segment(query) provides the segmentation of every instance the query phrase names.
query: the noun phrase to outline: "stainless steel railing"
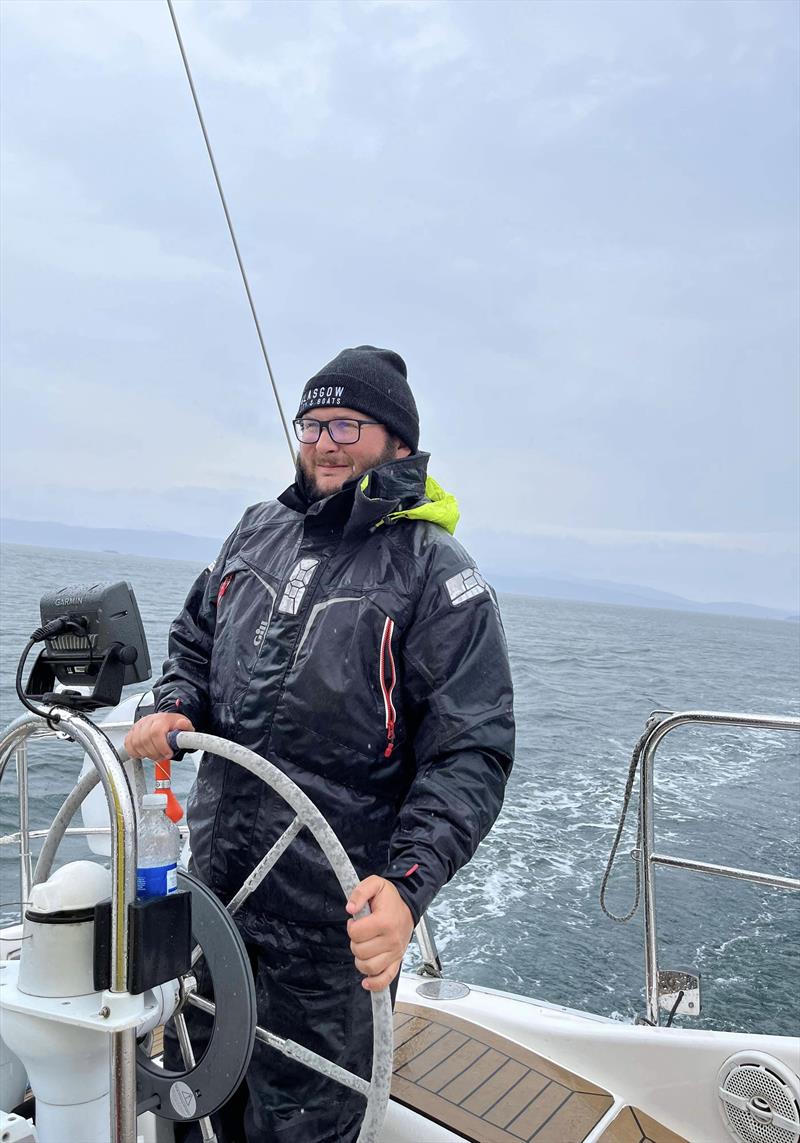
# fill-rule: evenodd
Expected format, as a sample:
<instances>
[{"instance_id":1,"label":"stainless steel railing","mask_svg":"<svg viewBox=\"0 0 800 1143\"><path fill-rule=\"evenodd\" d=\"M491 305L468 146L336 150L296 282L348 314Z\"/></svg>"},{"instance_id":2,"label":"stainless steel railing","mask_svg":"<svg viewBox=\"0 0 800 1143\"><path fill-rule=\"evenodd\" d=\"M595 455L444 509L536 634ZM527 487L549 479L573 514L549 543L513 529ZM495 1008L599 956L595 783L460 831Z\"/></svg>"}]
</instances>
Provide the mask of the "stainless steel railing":
<instances>
[{"instance_id":1,"label":"stainless steel railing","mask_svg":"<svg viewBox=\"0 0 800 1143\"><path fill-rule=\"evenodd\" d=\"M800 890L800 879L693 860L657 852L655 840L654 786L654 762L657 749L666 736L678 727L689 725L729 726L764 730L800 731L800 718L722 712L690 711L666 714L654 723L646 737L642 751L640 788L641 844L639 858L643 889L647 1019L655 1025L659 1022L659 1007L655 867L678 868L706 874L728 877L783 889Z\"/></svg>"}]
</instances>

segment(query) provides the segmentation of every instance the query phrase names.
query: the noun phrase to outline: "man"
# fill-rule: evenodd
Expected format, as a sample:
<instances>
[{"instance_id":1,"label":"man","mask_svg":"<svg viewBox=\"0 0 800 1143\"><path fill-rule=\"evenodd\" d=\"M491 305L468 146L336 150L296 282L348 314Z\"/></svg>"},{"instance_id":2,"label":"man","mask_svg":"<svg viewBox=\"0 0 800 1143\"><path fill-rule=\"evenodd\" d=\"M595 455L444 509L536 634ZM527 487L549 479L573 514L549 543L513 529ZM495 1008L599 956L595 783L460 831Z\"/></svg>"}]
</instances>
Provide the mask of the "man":
<instances>
[{"instance_id":1,"label":"man","mask_svg":"<svg viewBox=\"0 0 800 1143\"><path fill-rule=\"evenodd\" d=\"M168 757L167 731L196 728L241 742L277 765L305 791L329 820L363 880L345 905L338 884L309 834L304 830L236 916L255 970L260 1023L368 1077L371 1057L370 990L383 990L395 980L416 922L439 890L472 855L498 814L513 755L512 693L505 641L495 599L464 549L451 537L458 515L456 501L425 475L429 454L418 452L419 419L402 358L392 351L365 346L343 351L306 384L294 424L300 446L296 482L276 500L249 508L214 563L196 582L170 632L169 655L156 689L156 713L136 724L125 742L131 756ZM254 776L221 758L204 756L189 804L194 869L223 900L229 900L294 816L287 806ZM363 1099L257 1042L249 1073L244 1127L230 1121L221 1128L231 1143L271 1139L305 1143L348 1143L358 1137ZM367 902L372 915L348 921Z\"/></svg>"}]
</instances>

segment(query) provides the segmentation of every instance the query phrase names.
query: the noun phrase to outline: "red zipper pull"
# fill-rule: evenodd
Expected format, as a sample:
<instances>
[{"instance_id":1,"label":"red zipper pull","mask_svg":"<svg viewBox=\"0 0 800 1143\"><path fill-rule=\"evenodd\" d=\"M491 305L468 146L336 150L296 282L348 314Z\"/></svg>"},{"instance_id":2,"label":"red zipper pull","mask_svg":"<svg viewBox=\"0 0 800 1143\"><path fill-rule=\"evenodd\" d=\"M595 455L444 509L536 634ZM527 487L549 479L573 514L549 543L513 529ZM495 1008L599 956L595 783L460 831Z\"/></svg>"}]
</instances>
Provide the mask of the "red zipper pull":
<instances>
[{"instance_id":1,"label":"red zipper pull","mask_svg":"<svg viewBox=\"0 0 800 1143\"><path fill-rule=\"evenodd\" d=\"M384 757L388 758L392 755L394 747L394 721L390 721L387 725L387 745L384 753Z\"/></svg>"},{"instance_id":2,"label":"red zipper pull","mask_svg":"<svg viewBox=\"0 0 800 1143\"><path fill-rule=\"evenodd\" d=\"M218 593L216 603L219 605L232 582L236 573L234 572L228 574L222 581Z\"/></svg>"}]
</instances>

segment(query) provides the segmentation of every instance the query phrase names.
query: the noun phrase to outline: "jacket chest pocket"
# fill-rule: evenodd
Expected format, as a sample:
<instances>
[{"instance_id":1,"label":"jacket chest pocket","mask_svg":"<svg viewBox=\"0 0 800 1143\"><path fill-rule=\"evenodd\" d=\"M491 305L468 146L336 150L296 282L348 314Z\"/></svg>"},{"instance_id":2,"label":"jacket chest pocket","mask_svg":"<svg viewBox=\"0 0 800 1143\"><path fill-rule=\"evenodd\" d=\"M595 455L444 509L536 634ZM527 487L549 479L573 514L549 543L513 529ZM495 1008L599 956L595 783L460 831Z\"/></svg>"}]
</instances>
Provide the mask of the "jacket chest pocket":
<instances>
[{"instance_id":1,"label":"jacket chest pocket","mask_svg":"<svg viewBox=\"0 0 800 1143\"><path fill-rule=\"evenodd\" d=\"M211 702L232 702L247 686L274 613L278 588L262 573L237 556L224 568L216 600L216 624L210 670Z\"/></svg>"},{"instance_id":2,"label":"jacket chest pocket","mask_svg":"<svg viewBox=\"0 0 800 1143\"><path fill-rule=\"evenodd\" d=\"M288 735L291 726L298 735L307 727L310 740L325 738L374 761L390 759L401 737L399 634L395 622L367 597L341 596L316 603L309 614L299 639L285 687L278 722Z\"/></svg>"}]
</instances>

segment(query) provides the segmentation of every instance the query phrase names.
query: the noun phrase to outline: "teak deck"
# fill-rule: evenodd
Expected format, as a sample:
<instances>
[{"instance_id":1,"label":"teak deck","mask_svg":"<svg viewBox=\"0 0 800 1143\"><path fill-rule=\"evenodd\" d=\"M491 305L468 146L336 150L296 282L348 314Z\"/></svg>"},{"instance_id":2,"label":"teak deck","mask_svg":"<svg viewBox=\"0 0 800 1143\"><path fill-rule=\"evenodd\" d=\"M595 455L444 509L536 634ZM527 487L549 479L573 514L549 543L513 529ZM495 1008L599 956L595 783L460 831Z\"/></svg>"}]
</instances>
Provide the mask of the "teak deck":
<instances>
[{"instance_id":1,"label":"teak deck","mask_svg":"<svg viewBox=\"0 0 800 1143\"><path fill-rule=\"evenodd\" d=\"M443 1012L431 1018L430 1009L399 1003L395 1015L395 1052L392 1097L476 1143L529 1143L580 1143L613 1104L610 1093L502 1037Z\"/></svg>"},{"instance_id":2,"label":"teak deck","mask_svg":"<svg viewBox=\"0 0 800 1143\"><path fill-rule=\"evenodd\" d=\"M475 1143L581 1143L614 1103L608 1092L527 1049L445 1012L431 1018L430 1009L399 1002L394 1013L394 1066L392 1098ZM687 1143L637 1108L625 1107L600 1136L600 1143ZM151 1054L155 1056L163 1050L163 1028L154 1031Z\"/></svg>"},{"instance_id":3,"label":"teak deck","mask_svg":"<svg viewBox=\"0 0 800 1143\"><path fill-rule=\"evenodd\" d=\"M394 1017L395 1046L392 1097L399 1102L476 1143L581 1143L614 1104L610 1093L512 1041L446 1013L431 1014L431 1009L399 1002ZM603 1143L684 1143L680 1138L639 1111L626 1107L602 1134Z\"/></svg>"}]
</instances>

